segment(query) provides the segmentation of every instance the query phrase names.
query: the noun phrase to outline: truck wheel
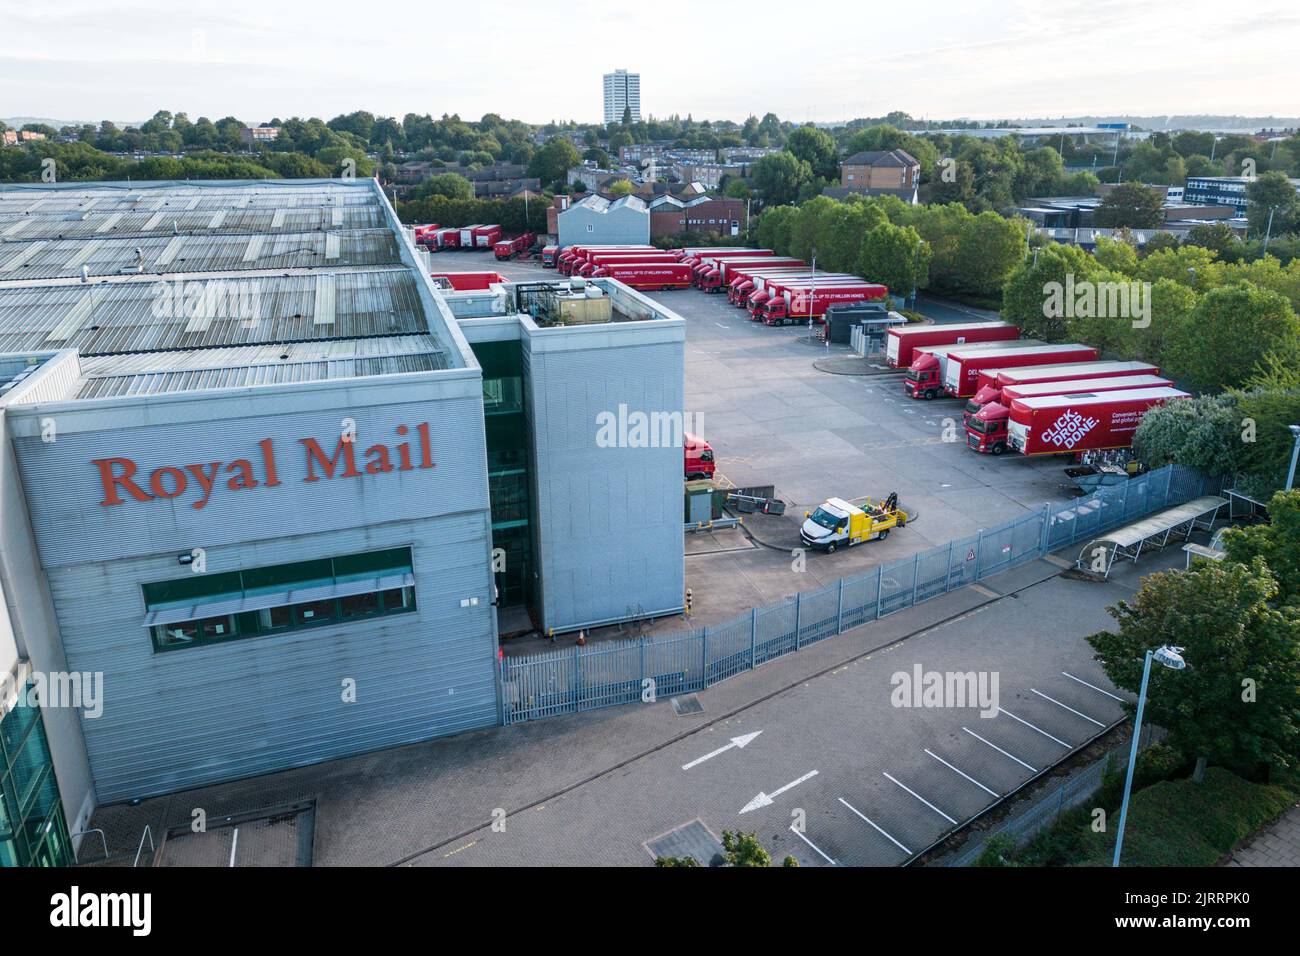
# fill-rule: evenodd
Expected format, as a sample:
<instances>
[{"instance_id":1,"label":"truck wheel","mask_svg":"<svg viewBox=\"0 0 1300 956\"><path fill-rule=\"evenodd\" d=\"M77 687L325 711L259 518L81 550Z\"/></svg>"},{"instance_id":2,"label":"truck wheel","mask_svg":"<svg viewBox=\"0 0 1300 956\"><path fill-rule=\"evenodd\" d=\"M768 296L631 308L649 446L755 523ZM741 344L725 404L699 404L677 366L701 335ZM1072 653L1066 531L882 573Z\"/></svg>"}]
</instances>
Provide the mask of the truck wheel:
<instances>
[{"instance_id":1,"label":"truck wheel","mask_svg":"<svg viewBox=\"0 0 1300 956\"><path fill-rule=\"evenodd\" d=\"M1006 449L1003 443L999 442L994 445L991 450L992 455L999 456L1003 454Z\"/></svg>"},{"instance_id":2,"label":"truck wheel","mask_svg":"<svg viewBox=\"0 0 1300 956\"><path fill-rule=\"evenodd\" d=\"M833 553L837 550L837 543L832 542L827 545L826 550L828 554Z\"/></svg>"},{"instance_id":3,"label":"truck wheel","mask_svg":"<svg viewBox=\"0 0 1300 956\"><path fill-rule=\"evenodd\" d=\"M879 532L878 536L878 540L884 540L888 538L890 532L888 528Z\"/></svg>"}]
</instances>

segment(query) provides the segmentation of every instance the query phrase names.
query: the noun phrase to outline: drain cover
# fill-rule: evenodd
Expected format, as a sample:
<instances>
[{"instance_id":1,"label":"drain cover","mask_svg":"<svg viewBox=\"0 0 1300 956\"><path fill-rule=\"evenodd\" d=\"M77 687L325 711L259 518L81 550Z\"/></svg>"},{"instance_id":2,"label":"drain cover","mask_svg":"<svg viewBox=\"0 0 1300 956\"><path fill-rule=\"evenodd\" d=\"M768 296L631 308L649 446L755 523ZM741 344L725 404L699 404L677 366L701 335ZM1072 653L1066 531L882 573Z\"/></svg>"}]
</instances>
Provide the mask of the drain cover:
<instances>
[{"instance_id":1,"label":"drain cover","mask_svg":"<svg viewBox=\"0 0 1300 956\"><path fill-rule=\"evenodd\" d=\"M685 716L697 714L703 712L703 707L696 695L693 694L684 696L671 698L671 702L675 711L678 716Z\"/></svg>"}]
</instances>

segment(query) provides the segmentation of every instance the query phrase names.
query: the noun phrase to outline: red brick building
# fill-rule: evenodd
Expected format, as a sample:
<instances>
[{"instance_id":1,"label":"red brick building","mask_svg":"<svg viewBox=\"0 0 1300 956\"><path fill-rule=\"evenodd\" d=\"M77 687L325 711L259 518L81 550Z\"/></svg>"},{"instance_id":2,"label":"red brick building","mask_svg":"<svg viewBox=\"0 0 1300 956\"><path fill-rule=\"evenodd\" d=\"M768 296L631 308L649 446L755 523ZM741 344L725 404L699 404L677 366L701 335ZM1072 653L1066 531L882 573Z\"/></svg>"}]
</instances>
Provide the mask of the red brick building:
<instances>
[{"instance_id":1,"label":"red brick building","mask_svg":"<svg viewBox=\"0 0 1300 956\"><path fill-rule=\"evenodd\" d=\"M724 237L740 236L747 229L746 202L740 199L702 196L686 203L671 196L661 196L650 202L650 233L652 238L674 235L685 232L715 232Z\"/></svg>"}]
</instances>

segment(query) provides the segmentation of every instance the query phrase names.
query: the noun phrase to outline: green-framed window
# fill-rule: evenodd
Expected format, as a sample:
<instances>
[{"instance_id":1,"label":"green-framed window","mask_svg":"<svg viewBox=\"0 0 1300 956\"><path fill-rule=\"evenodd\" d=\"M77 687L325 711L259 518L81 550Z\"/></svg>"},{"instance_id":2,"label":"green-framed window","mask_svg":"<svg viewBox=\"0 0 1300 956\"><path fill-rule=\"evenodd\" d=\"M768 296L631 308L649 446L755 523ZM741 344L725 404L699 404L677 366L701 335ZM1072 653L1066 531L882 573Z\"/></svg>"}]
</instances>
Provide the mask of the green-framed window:
<instances>
[{"instance_id":1,"label":"green-framed window","mask_svg":"<svg viewBox=\"0 0 1300 956\"><path fill-rule=\"evenodd\" d=\"M20 704L0 719L0 867L29 866L68 866L74 862L55 775L39 708L26 702L32 698L30 681L19 698Z\"/></svg>"},{"instance_id":2,"label":"green-framed window","mask_svg":"<svg viewBox=\"0 0 1300 956\"><path fill-rule=\"evenodd\" d=\"M404 547L227 572L204 574L142 585L149 629L155 652L224 643L234 640L416 611L411 549Z\"/></svg>"}]
</instances>

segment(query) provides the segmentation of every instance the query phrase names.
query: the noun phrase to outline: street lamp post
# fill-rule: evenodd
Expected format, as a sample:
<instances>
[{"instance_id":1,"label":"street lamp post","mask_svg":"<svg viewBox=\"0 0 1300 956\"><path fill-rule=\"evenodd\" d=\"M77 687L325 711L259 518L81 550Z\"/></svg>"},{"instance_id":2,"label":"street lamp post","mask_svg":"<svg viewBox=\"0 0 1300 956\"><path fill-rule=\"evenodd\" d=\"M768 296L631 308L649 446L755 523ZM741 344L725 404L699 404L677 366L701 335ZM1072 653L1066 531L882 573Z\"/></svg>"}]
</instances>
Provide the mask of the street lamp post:
<instances>
[{"instance_id":1,"label":"street lamp post","mask_svg":"<svg viewBox=\"0 0 1300 956\"><path fill-rule=\"evenodd\" d=\"M1148 650L1145 655L1143 672L1136 712L1134 729L1131 746L1112 866L1119 867L1120 863L1125 826L1139 745L1142 721L1146 699L1151 666L1153 657L1163 665L1175 670L1181 670L1187 666L1181 655L1182 648L1165 645L1153 652Z\"/></svg>"},{"instance_id":2,"label":"street lamp post","mask_svg":"<svg viewBox=\"0 0 1300 956\"><path fill-rule=\"evenodd\" d=\"M1271 228L1276 208L1276 206L1269 206L1269 216L1266 229L1266 235L1264 239L1261 255L1266 255L1271 235Z\"/></svg>"},{"instance_id":3,"label":"street lamp post","mask_svg":"<svg viewBox=\"0 0 1300 956\"><path fill-rule=\"evenodd\" d=\"M1295 439L1288 474L1285 490L1291 490L1293 485L1297 468L1297 461L1300 456L1300 425L1294 424L1288 426Z\"/></svg>"}]
</instances>

